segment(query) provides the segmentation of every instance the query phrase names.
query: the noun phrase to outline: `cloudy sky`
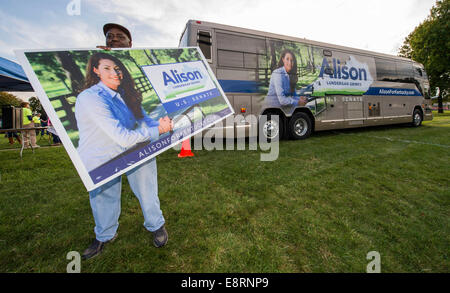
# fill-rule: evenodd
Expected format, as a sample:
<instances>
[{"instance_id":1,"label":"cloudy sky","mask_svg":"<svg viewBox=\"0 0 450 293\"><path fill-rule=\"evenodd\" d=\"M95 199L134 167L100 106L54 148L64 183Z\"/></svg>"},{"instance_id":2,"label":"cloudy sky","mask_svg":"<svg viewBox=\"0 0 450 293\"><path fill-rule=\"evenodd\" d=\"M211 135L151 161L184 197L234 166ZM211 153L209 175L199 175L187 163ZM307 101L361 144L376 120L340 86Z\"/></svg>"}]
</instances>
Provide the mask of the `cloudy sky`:
<instances>
[{"instance_id":1,"label":"cloudy sky","mask_svg":"<svg viewBox=\"0 0 450 293\"><path fill-rule=\"evenodd\" d=\"M201 20L265 31L390 54L396 54L405 37L428 16L436 0L272 0L45 0L0 0L0 56L16 61L13 49L70 48L86 48L105 44L102 29L103 23L114 22L122 24L130 29L133 35L133 47L176 47L186 22L190 19Z\"/></svg>"}]
</instances>

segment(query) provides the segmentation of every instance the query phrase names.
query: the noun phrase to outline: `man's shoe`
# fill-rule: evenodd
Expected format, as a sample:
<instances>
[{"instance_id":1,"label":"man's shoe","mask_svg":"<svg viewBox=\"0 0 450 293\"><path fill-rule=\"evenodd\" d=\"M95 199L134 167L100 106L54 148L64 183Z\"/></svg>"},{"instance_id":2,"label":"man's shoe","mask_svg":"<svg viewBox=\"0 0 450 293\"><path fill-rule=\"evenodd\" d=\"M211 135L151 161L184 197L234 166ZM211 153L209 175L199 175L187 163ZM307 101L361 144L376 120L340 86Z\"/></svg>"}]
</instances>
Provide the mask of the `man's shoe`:
<instances>
[{"instance_id":1,"label":"man's shoe","mask_svg":"<svg viewBox=\"0 0 450 293\"><path fill-rule=\"evenodd\" d=\"M112 242L116 239L118 234L116 233L112 239L108 241L104 242L99 241L96 239L94 239L94 240L88 248L83 252L82 259L85 260L89 259L100 254L107 243Z\"/></svg>"},{"instance_id":2,"label":"man's shoe","mask_svg":"<svg viewBox=\"0 0 450 293\"><path fill-rule=\"evenodd\" d=\"M167 243L168 239L168 234L166 230L164 224L162 227L157 230L153 232L153 242L154 246L158 248L163 246Z\"/></svg>"}]
</instances>

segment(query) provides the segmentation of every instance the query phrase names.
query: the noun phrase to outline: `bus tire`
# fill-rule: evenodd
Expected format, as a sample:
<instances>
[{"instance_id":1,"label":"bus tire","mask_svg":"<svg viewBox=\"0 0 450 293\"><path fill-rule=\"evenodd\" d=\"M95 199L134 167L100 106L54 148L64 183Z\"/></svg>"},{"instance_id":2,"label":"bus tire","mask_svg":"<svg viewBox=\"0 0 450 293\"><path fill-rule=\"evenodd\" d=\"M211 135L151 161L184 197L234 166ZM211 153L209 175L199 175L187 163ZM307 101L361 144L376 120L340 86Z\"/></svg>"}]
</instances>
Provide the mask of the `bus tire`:
<instances>
[{"instance_id":1,"label":"bus tire","mask_svg":"<svg viewBox=\"0 0 450 293\"><path fill-rule=\"evenodd\" d=\"M297 112L299 113L296 113L290 118L289 123L289 134L291 138L297 140L301 139L305 139L309 137L312 131L312 123L310 118L308 114L301 112Z\"/></svg>"},{"instance_id":2,"label":"bus tire","mask_svg":"<svg viewBox=\"0 0 450 293\"><path fill-rule=\"evenodd\" d=\"M413 113L413 120L411 124L414 127L419 127L421 124L423 120L422 112L418 109L416 108Z\"/></svg>"},{"instance_id":3,"label":"bus tire","mask_svg":"<svg viewBox=\"0 0 450 293\"><path fill-rule=\"evenodd\" d=\"M264 114L268 117L266 121L260 121L259 124L259 135L262 135L268 142L275 141L279 141L283 135L284 128L283 127L283 119L276 113L271 112ZM278 116L278 121L274 120L273 118L274 116Z\"/></svg>"}]
</instances>

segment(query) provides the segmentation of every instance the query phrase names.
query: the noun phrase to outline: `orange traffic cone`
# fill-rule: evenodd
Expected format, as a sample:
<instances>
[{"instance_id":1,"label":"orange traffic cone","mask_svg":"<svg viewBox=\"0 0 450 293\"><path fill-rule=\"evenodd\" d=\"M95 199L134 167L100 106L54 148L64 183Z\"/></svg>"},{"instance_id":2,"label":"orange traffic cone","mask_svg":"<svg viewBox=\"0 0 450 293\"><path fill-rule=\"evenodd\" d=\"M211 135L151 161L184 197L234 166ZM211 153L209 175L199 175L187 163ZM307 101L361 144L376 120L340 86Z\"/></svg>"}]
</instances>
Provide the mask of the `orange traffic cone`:
<instances>
[{"instance_id":1,"label":"orange traffic cone","mask_svg":"<svg viewBox=\"0 0 450 293\"><path fill-rule=\"evenodd\" d=\"M178 155L179 158L186 157L193 157L194 155L191 150L190 141L190 139L187 139L182 142L182 147L180 153Z\"/></svg>"}]
</instances>

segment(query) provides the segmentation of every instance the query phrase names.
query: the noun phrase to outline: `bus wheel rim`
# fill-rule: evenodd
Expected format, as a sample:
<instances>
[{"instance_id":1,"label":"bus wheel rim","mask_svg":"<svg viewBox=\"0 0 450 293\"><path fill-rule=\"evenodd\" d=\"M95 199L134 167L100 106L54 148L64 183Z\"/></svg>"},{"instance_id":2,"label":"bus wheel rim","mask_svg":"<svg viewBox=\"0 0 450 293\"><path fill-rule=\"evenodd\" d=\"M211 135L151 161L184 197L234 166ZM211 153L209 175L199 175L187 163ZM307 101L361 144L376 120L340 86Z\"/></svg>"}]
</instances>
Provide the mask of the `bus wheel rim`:
<instances>
[{"instance_id":1,"label":"bus wheel rim","mask_svg":"<svg viewBox=\"0 0 450 293\"><path fill-rule=\"evenodd\" d=\"M296 120L294 124L294 131L296 135L301 136L305 135L308 129L308 127L306 122L303 118L299 118L301 119Z\"/></svg>"},{"instance_id":2,"label":"bus wheel rim","mask_svg":"<svg viewBox=\"0 0 450 293\"><path fill-rule=\"evenodd\" d=\"M263 131L266 138L271 139L275 138L278 134L279 130L279 126L278 125L275 121L271 120L267 121L266 121L263 127Z\"/></svg>"},{"instance_id":3,"label":"bus wheel rim","mask_svg":"<svg viewBox=\"0 0 450 293\"><path fill-rule=\"evenodd\" d=\"M421 121L421 117L419 113L416 113L414 117L414 119L415 125L419 125Z\"/></svg>"}]
</instances>

